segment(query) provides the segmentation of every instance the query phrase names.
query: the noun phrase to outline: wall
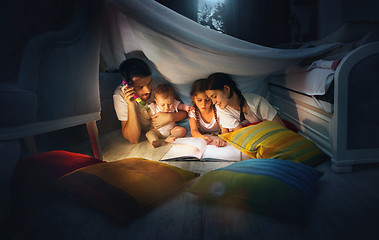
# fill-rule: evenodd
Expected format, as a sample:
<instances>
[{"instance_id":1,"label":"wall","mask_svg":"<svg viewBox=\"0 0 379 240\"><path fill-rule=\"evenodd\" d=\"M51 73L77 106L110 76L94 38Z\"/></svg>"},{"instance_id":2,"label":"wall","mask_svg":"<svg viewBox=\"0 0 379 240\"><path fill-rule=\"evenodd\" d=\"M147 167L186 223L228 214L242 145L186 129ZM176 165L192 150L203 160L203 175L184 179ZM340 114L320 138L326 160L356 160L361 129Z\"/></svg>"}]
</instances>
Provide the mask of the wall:
<instances>
[{"instance_id":1,"label":"wall","mask_svg":"<svg viewBox=\"0 0 379 240\"><path fill-rule=\"evenodd\" d=\"M306 41L319 39L339 28L344 24L350 21L355 21L370 20L379 21L379 0L267 0L263 1L259 0L226 0L226 4L227 18L225 24L225 31L230 35L256 44L273 47L283 46L290 47L296 47ZM197 0L157 0L157 1L181 14L190 18L196 20ZM300 32L296 32L296 24L291 17L293 13L297 13L297 19L301 27Z\"/></svg>"},{"instance_id":2,"label":"wall","mask_svg":"<svg viewBox=\"0 0 379 240\"><path fill-rule=\"evenodd\" d=\"M329 33L335 30L344 24L350 21L357 21L368 20L379 21L379 1L377 0L318 0L319 11L318 16L318 38L322 38Z\"/></svg>"},{"instance_id":3,"label":"wall","mask_svg":"<svg viewBox=\"0 0 379 240\"><path fill-rule=\"evenodd\" d=\"M181 14L186 17L195 21L197 20L197 0L156 0L156 2L158 2L167 7Z\"/></svg>"}]
</instances>

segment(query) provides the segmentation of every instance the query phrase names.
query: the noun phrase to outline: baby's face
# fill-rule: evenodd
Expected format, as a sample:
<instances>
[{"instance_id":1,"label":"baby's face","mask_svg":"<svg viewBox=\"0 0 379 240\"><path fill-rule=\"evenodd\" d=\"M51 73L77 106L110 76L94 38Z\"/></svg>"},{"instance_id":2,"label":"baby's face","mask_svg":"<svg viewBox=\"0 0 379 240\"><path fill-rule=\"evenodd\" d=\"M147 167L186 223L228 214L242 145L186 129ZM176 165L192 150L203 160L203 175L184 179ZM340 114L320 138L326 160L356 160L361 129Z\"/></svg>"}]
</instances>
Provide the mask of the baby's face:
<instances>
[{"instance_id":1,"label":"baby's face","mask_svg":"<svg viewBox=\"0 0 379 240\"><path fill-rule=\"evenodd\" d=\"M155 96L155 101L160 110L164 112L169 112L173 107L174 101L174 97L171 97L165 98L161 95L159 94Z\"/></svg>"}]
</instances>

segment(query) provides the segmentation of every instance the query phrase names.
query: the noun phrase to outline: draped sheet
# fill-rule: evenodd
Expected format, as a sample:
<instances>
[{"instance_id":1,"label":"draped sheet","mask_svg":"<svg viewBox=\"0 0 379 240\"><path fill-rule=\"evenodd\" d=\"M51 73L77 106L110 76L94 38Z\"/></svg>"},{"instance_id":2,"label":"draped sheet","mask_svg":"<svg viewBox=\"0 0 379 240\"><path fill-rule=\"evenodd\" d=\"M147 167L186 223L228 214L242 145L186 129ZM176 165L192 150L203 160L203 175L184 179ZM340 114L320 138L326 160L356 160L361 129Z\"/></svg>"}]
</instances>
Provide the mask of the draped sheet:
<instances>
[{"instance_id":1,"label":"draped sheet","mask_svg":"<svg viewBox=\"0 0 379 240\"><path fill-rule=\"evenodd\" d=\"M205 77L214 72L223 72L233 75L239 86L245 92L255 92L265 95L265 79L267 75L279 72L290 66L297 64L304 59L319 56L338 46L338 44L327 44L317 47L302 49L279 49L262 46L238 39L207 28L183 16L152 0L106 0L106 24L103 30L102 56L109 67L116 68L125 58L125 53L137 50L141 50L155 65L160 74L179 89L179 95L189 97L189 88L194 80Z\"/></svg>"}]
</instances>

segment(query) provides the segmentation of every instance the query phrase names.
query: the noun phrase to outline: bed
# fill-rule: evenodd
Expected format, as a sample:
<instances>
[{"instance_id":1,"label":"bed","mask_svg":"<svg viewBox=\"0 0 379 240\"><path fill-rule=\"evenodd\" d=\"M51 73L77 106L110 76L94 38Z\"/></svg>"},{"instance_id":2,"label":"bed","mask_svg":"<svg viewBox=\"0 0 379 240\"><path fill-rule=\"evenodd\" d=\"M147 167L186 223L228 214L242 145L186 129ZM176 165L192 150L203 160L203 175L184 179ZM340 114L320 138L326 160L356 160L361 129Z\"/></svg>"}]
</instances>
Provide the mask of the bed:
<instances>
[{"instance_id":1,"label":"bed","mask_svg":"<svg viewBox=\"0 0 379 240\"><path fill-rule=\"evenodd\" d=\"M269 90L271 103L277 108L281 117L292 122L299 128L301 133L311 139L326 153L331 157L332 169L336 172L350 172L355 164L379 162L379 117L378 113L379 101L378 95L379 87L378 66L379 60L379 43L378 24L356 24L352 23L343 26L335 32L317 42L307 43L302 47L308 47L330 41L341 42L340 48L327 54L318 59L314 59L313 63L300 68L287 69L284 73L274 74L268 77ZM334 70L330 67L334 61L338 67Z\"/></svg>"}]
</instances>

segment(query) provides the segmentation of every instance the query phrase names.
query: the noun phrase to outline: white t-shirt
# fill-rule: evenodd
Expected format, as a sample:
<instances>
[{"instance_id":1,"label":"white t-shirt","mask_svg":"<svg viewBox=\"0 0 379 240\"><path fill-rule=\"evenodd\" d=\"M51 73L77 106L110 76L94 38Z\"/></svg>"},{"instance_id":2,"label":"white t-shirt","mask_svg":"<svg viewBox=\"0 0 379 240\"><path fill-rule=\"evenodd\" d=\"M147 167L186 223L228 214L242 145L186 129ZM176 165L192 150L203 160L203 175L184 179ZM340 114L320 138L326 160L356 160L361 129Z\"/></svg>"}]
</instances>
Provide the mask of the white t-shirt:
<instances>
[{"instance_id":1,"label":"white t-shirt","mask_svg":"<svg viewBox=\"0 0 379 240\"><path fill-rule=\"evenodd\" d=\"M158 129L157 129L164 137L168 137L170 134L171 129L175 127L176 125L176 123L174 122L170 122L165 125ZM151 110L153 115L159 112L162 112L162 110L160 109L156 103L151 103L150 102L149 107ZM174 99L173 107L167 112L178 112L178 106L180 103L180 102Z\"/></svg>"},{"instance_id":2,"label":"white t-shirt","mask_svg":"<svg viewBox=\"0 0 379 240\"><path fill-rule=\"evenodd\" d=\"M113 99L115 111L119 121L128 121L128 105L124 98L123 99L122 89L121 91L122 84L115 89L113 96ZM139 111L138 113L137 111L139 121L141 125L141 129L145 132L149 130L151 124L151 120L146 119L141 116L141 111ZM136 102L134 103L142 110L142 106Z\"/></svg>"},{"instance_id":3,"label":"white t-shirt","mask_svg":"<svg viewBox=\"0 0 379 240\"><path fill-rule=\"evenodd\" d=\"M258 95L249 93L242 94L245 99L248 106L248 114L245 114L245 119L250 123L255 123L267 120L271 121L275 117L277 113L276 109L272 107L272 105L264 98ZM240 111L230 107L231 106L226 106L226 108L222 109L216 106L220 119L220 123L223 127L231 130L235 128L240 124L243 126L247 125L245 123L241 124L240 119Z\"/></svg>"},{"instance_id":4,"label":"white t-shirt","mask_svg":"<svg viewBox=\"0 0 379 240\"><path fill-rule=\"evenodd\" d=\"M219 132L219 128L214 115L211 121L212 122L207 123L203 120L200 113L198 114L199 118L199 122L201 128L203 128L198 130L201 131L207 131L211 133L217 133ZM195 110L191 110L188 114L189 118L194 118L196 122L196 117ZM218 120L220 122L219 114L217 114Z\"/></svg>"}]
</instances>

